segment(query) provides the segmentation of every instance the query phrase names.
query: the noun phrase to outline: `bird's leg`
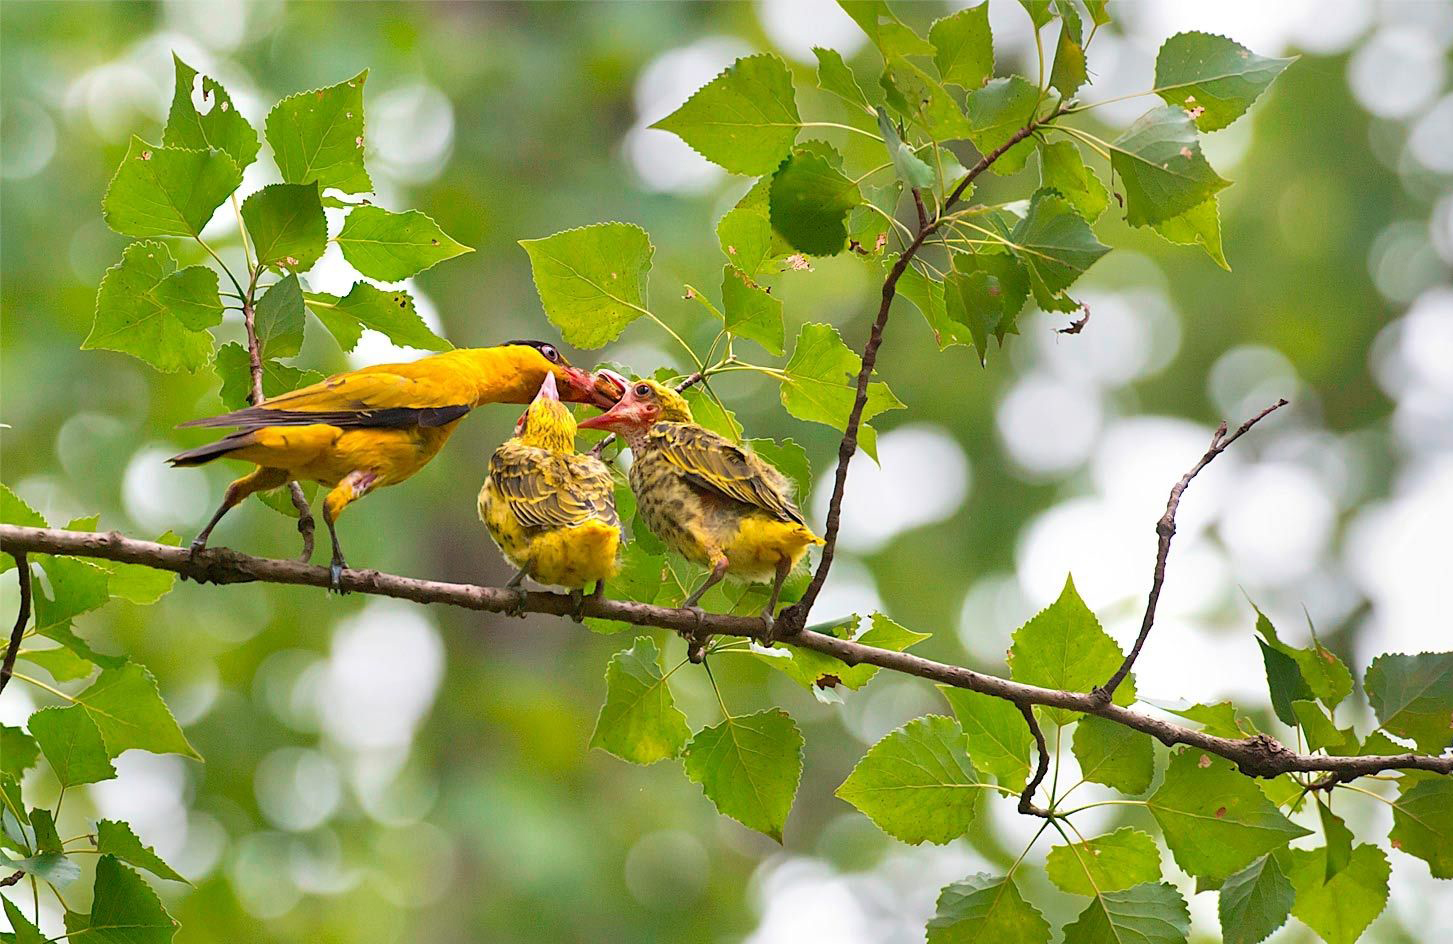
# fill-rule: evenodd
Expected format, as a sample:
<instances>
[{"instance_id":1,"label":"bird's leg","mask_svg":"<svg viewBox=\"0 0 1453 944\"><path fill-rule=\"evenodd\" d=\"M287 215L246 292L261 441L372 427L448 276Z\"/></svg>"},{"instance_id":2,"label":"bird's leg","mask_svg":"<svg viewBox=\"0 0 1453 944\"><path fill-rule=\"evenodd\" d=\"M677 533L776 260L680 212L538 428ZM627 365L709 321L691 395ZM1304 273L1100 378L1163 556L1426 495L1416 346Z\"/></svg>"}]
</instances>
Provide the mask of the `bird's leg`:
<instances>
[{"instance_id":1,"label":"bird's leg","mask_svg":"<svg viewBox=\"0 0 1453 944\"><path fill-rule=\"evenodd\" d=\"M344 477L326 496L323 507L325 522L328 528L332 544L332 558L330 568L330 590L341 595L346 593L341 584L342 571L348 566L341 551L336 528L336 521L348 504L367 494L376 482L376 472L357 470Z\"/></svg>"},{"instance_id":2,"label":"bird's leg","mask_svg":"<svg viewBox=\"0 0 1453 944\"><path fill-rule=\"evenodd\" d=\"M264 467L259 467L252 472L230 483L224 494L223 501L207 524L191 543L190 554L193 559L205 549L210 534L225 514L253 493L277 487L287 481L287 473L283 470Z\"/></svg>"},{"instance_id":3,"label":"bird's leg","mask_svg":"<svg viewBox=\"0 0 1453 944\"><path fill-rule=\"evenodd\" d=\"M505 615L512 617L524 618L525 592L522 588L523 581L527 575L526 568L521 568L505 585L505 589L515 590L515 602L505 611Z\"/></svg>"},{"instance_id":4,"label":"bird's leg","mask_svg":"<svg viewBox=\"0 0 1453 944\"><path fill-rule=\"evenodd\" d=\"M697 604L704 594L723 579L729 566L729 560L724 556L720 556L714 563L710 572L702 584L683 601L682 608L692 611L696 618L696 628L688 634L688 658L694 663L698 664L704 659L706 643L710 635L702 631L705 611Z\"/></svg>"},{"instance_id":5,"label":"bird's leg","mask_svg":"<svg viewBox=\"0 0 1453 944\"><path fill-rule=\"evenodd\" d=\"M583 623L584 617L584 609L586 597L582 588L568 591L573 604L573 609L570 615L571 620L578 624Z\"/></svg>"},{"instance_id":6,"label":"bird's leg","mask_svg":"<svg viewBox=\"0 0 1453 944\"><path fill-rule=\"evenodd\" d=\"M775 612L780 596L783 585L792 570L792 562L790 558L784 556L777 564L775 577L769 600L762 614L762 618L766 629L764 641L769 645L777 641Z\"/></svg>"}]
</instances>

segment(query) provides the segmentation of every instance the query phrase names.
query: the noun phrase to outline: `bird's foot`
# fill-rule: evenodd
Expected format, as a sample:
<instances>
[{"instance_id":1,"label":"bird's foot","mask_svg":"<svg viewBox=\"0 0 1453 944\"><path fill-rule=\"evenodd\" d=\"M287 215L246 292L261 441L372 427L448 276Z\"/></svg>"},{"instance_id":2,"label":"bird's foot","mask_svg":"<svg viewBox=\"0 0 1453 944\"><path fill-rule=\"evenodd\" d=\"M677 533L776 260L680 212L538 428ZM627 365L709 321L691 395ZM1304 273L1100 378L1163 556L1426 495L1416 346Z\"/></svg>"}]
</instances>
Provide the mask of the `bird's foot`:
<instances>
[{"instance_id":1,"label":"bird's foot","mask_svg":"<svg viewBox=\"0 0 1453 944\"><path fill-rule=\"evenodd\" d=\"M341 579L344 570L347 566L345 561L340 558L336 558L331 562L329 574L330 577L328 590L341 596L345 595L349 592L343 588Z\"/></svg>"},{"instance_id":2,"label":"bird's foot","mask_svg":"<svg viewBox=\"0 0 1453 944\"><path fill-rule=\"evenodd\" d=\"M706 611L693 603L687 603L682 608L694 614L695 620L695 628L686 633L688 647L687 651L688 659L694 664L699 664L704 661L706 650L710 637L704 630Z\"/></svg>"},{"instance_id":3,"label":"bird's foot","mask_svg":"<svg viewBox=\"0 0 1453 944\"><path fill-rule=\"evenodd\" d=\"M793 604L780 611L773 620L765 641L769 644L791 638L802 632L805 622L806 614L800 611L798 604Z\"/></svg>"},{"instance_id":4,"label":"bird's foot","mask_svg":"<svg viewBox=\"0 0 1453 944\"><path fill-rule=\"evenodd\" d=\"M763 610L760 617L764 628L762 640L766 645L772 645L777 639L776 628L777 624L777 620L773 612L773 608L769 606Z\"/></svg>"},{"instance_id":5,"label":"bird's foot","mask_svg":"<svg viewBox=\"0 0 1453 944\"><path fill-rule=\"evenodd\" d=\"M569 591L569 596L574 605L570 615L571 620L579 624L584 622L584 609L587 598L582 589L578 589Z\"/></svg>"},{"instance_id":6,"label":"bird's foot","mask_svg":"<svg viewBox=\"0 0 1453 944\"><path fill-rule=\"evenodd\" d=\"M509 617L523 619L526 615L525 611L526 595L526 591L521 588L517 584L513 587L514 597L514 602L502 613Z\"/></svg>"}]
</instances>

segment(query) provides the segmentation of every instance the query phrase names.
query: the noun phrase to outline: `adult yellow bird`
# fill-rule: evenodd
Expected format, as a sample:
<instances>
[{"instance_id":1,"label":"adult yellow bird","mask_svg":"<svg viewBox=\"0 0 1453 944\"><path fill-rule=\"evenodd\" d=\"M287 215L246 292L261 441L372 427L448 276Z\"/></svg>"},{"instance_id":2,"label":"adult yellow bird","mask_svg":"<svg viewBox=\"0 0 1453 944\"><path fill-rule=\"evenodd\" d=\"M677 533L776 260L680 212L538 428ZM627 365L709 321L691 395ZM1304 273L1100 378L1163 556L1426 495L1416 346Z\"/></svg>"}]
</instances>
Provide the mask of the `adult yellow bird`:
<instances>
[{"instance_id":1,"label":"adult yellow bird","mask_svg":"<svg viewBox=\"0 0 1453 944\"><path fill-rule=\"evenodd\" d=\"M762 618L771 626L783 582L809 546L824 543L806 525L785 476L754 453L695 423L686 400L677 392L653 380L640 380L630 386L617 404L606 412L579 423L580 428L610 429L625 438L633 456L629 479L640 513L647 526L670 547L688 559L711 569L707 578L683 603L694 608L704 593L729 573L755 583L773 580L772 593Z\"/></svg>"},{"instance_id":2,"label":"adult yellow bird","mask_svg":"<svg viewBox=\"0 0 1453 944\"><path fill-rule=\"evenodd\" d=\"M468 412L486 403L528 403L547 375L557 379L569 400L610 406L622 387L612 374L593 375L571 365L554 345L540 341L512 341L496 347L454 350L408 363L380 365L343 373L242 410L181 424L188 427L235 427L239 430L218 441L171 457L172 466L194 466L225 457L253 463L259 468L231 483L218 510L190 546L194 553L204 548L211 532L225 514L252 493L281 486L292 480L315 481L331 488L324 500L323 516L332 540L331 587L338 592L345 563L335 522L346 506L374 489L403 482L433 458Z\"/></svg>"},{"instance_id":3,"label":"adult yellow bird","mask_svg":"<svg viewBox=\"0 0 1453 944\"><path fill-rule=\"evenodd\" d=\"M514 436L499 447L492 456L478 500L478 513L502 553L519 571L506 586L517 587L527 575L540 583L570 588L579 608L583 603L582 587L594 581L596 597L603 594L605 581L617 574L621 527L614 500L614 483L609 469L599 458L575 452L576 421L560 399L554 375L547 374L538 394L518 421Z\"/></svg>"}]
</instances>

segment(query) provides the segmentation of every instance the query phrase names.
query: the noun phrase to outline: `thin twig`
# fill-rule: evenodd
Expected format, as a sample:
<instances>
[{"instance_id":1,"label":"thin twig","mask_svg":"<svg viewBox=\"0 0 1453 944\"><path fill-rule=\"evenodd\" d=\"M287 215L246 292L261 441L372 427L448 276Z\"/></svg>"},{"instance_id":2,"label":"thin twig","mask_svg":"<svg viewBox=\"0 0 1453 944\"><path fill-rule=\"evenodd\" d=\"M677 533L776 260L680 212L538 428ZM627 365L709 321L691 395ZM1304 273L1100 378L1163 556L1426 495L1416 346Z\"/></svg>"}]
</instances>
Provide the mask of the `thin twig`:
<instances>
[{"instance_id":1,"label":"thin twig","mask_svg":"<svg viewBox=\"0 0 1453 944\"><path fill-rule=\"evenodd\" d=\"M31 614L31 575L25 550L11 552L16 565L20 589L20 597L18 614L0 669L0 693L7 686L10 680L23 635Z\"/></svg>"},{"instance_id":2,"label":"thin twig","mask_svg":"<svg viewBox=\"0 0 1453 944\"><path fill-rule=\"evenodd\" d=\"M1017 704L1035 740L1038 757L1036 772L1019 796L1018 812L1052 820L1053 814L1033 803L1033 796L1045 778L1049 770L1049 755L1046 740L1041 727L1036 718L1031 704L1021 702Z\"/></svg>"},{"instance_id":3,"label":"thin twig","mask_svg":"<svg viewBox=\"0 0 1453 944\"><path fill-rule=\"evenodd\" d=\"M777 618L777 636L784 638L802 630L824 584L834 558L849 465L857 450L859 430L868 395L868 388L898 282L915 255L927 239L933 235L973 181L1013 147L1059 116L1065 107L1061 104L1043 117L1036 119L1016 132L1000 146L985 154L965 175L944 203L937 218L923 223L915 237L902 252L889 272L882 286L880 306L862 353L854 400L840 444L832 494L825 524L824 543L818 566L802 597L797 602L781 611Z\"/></svg>"},{"instance_id":4,"label":"thin twig","mask_svg":"<svg viewBox=\"0 0 1453 944\"><path fill-rule=\"evenodd\" d=\"M1151 587L1139 634L1129 653L1121 665L1105 684L1095 690L1095 695L1108 703L1118 686L1130 672L1153 626L1158 602L1165 579L1166 563L1172 539L1176 531L1175 518L1182 495L1196 475L1233 443L1263 419L1289 402L1285 399L1281 399L1249 419L1228 436L1226 423L1221 423L1212 438L1210 447L1200 459L1171 489L1165 514L1157 521L1158 546Z\"/></svg>"},{"instance_id":5,"label":"thin twig","mask_svg":"<svg viewBox=\"0 0 1453 944\"><path fill-rule=\"evenodd\" d=\"M10 875L0 879L0 887L8 887L18 884L26 874L24 870L18 870Z\"/></svg>"},{"instance_id":6,"label":"thin twig","mask_svg":"<svg viewBox=\"0 0 1453 944\"><path fill-rule=\"evenodd\" d=\"M1184 744L1234 761L1245 775L1267 778L1290 772L1333 772L1354 777L1389 770L1419 769L1445 774L1453 773L1453 755L1431 756L1409 752L1395 755L1323 756L1294 752L1267 735L1238 739L1224 738L1102 701L1092 693L1041 688L896 651L881 649L807 629L786 641L789 645L815 651L852 665L866 664L1023 704L1043 705L1096 715L1150 735L1168 746ZM254 557L223 548L207 549L192 557L189 549L126 538L117 532L81 532L0 524L0 551L60 554L137 564L183 574L200 582L227 583L259 582L329 588L330 570L294 561ZM517 594L516 590L418 579L352 568L343 572L340 585L346 590L425 603L439 603L480 611L507 613L519 605L522 611L569 617L577 613L577 603L568 594L534 591ZM695 632L764 640L768 632L759 617L707 613L677 607L586 597L580 615L669 630L687 636Z\"/></svg>"},{"instance_id":7,"label":"thin twig","mask_svg":"<svg viewBox=\"0 0 1453 944\"><path fill-rule=\"evenodd\" d=\"M251 401L254 406L264 403L263 370L260 344L257 334L255 319L254 294L259 271L254 274L242 303L251 378ZM301 536L303 547L298 561L308 562L313 554L315 524L307 498L299 481L291 480L288 485L291 500L298 513L297 528Z\"/></svg>"}]
</instances>

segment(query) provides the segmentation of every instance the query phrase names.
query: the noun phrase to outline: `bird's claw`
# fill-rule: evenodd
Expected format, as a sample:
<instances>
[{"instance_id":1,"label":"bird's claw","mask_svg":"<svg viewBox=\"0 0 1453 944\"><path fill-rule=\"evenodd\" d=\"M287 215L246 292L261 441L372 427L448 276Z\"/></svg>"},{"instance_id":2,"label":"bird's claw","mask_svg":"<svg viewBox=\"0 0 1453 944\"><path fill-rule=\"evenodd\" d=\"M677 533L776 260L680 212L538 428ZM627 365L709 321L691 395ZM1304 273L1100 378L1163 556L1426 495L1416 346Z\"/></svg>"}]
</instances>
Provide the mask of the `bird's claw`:
<instances>
[{"instance_id":1,"label":"bird's claw","mask_svg":"<svg viewBox=\"0 0 1453 944\"><path fill-rule=\"evenodd\" d=\"M707 612L699 606L692 604L686 604L682 608L692 613L695 618L695 627L686 634L688 644L687 655L689 660L694 664L700 664L704 661L706 647L709 641L709 634L703 632L703 626Z\"/></svg>"},{"instance_id":2,"label":"bird's claw","mask_svg":"<svg viewBox=\"0 0 1453 944\"><path fill-rule=\"evenodd\" d=\"M514 589L514 601L507 609L503 611L506 616L514 618L525 618L526 592L517 586Z\"/></svg>"},{"instance_id":3,"label":"bird's claw","mask_svg":"<svg viewBox=\"0 0 1453 944\"><path fill-rule=\"evenodd\" d=\"M569 596L574 605L572 610L569 615L571 620L579 624L584 622L584 609L587 598L582 590L570 590Z\"/></svg>"}]
</instances>

